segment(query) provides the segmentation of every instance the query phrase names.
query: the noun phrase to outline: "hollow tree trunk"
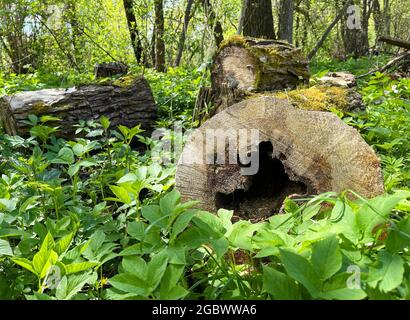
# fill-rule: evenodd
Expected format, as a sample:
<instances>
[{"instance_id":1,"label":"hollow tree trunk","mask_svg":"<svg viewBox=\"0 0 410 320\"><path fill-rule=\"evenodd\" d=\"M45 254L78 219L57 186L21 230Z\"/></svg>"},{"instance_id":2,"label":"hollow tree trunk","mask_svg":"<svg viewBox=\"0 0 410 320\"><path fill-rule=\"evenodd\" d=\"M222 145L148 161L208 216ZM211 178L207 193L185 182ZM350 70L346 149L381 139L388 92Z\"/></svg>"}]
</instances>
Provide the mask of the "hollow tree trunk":
<instances>
[{"instance_id":1,"label":"hollow tree trunk","mask_svg":"<svg viewBox=\"0 0 410 320\"><path fill-rule=\"evenodd\" d=\"M117 80L97 85L88 85L67 89L49 89L19 93L13 96L7 96L0 99L0 123L7 134L27 136L30 128L24 121L31 113L38 116L49 115L62 119L49 124L59 126L59 135L68 138L72 138L76 129L72 127L81 120L97 120L103 115L110 119L112 127L123 125L131 127L141 124L141 128L148 132L152 131L154 122L156 118L156 108L151 90L147 81L143 78L124 77Z\"/></svg>"},{"instance_id":2,"label":"hollow tree trunk","mask_svg":"<svg viewBox=\"0 0 410 320\"><path fill-rule=\"evenodd\" d=\"M351 189L364 196L371 197L381 194L384 190L380 162L374 151L366 143L357 131L346 124L333 113L301 110L295 108L286 101L270 97L264 96L246 100L234 105L212 117L191 135L181 155L176 171L176 187L181 193L184 200L193 199L198 200L201 208L214 212L220 208L235 210L235 214L245 219L266 217L278 212L285 197L293 194L306 195L331 191L340 192L347 189ZM255 128L259 134L253 135Z\"/></svg>"},{"instance_id":3,"label":"hollow tree trunk","mask_svg":"<svg viewBox=\"0 0 410 320\"><path fill-rule=\"evenodd\" d=\"M214 59L214 63L211 72L212 88L214 99L213 104L218 108L223 109L241 100L250 92L257 92L290 89L294 88L299 84L307 82L310 76L308 63L301 50L285 42L274 40L268 40L249 38L243 38L239 36L234 36L223 43Z\"/></svg>"}]
</instances>

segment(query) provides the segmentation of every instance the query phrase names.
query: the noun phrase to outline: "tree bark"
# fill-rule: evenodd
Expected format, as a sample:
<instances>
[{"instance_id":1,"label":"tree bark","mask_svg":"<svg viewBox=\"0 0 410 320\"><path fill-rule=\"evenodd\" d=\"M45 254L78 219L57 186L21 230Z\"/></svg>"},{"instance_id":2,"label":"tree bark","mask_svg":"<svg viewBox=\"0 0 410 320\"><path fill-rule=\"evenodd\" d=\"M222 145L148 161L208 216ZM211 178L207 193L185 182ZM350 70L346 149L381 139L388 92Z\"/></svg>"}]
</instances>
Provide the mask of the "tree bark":
<instances>
[{"instance_id":1,"label":"tree bark","mask_svg":"<svg viewBox=\"0 0 410 320\"><path fill-rule=\"evenodd\" d=\"M367 145L357 130L350 127L332 113L300 110L295 108L285 100L263 96L252 99L248 99L232 106L211 118L192 134L184 148L177 167L176 178L176 187L180 192L184 200L198 200L200 208L214 212L221 208L233 210L236 215L244 219L268 217L278 212L284 199L288 196L296 193L302 196L317 194L329 191L340 192L349 189L367 197L372 197L383 193L384 189L380 161L371 147ZM251 140L252 133L256 128L260 136ZM212 132L215 139L209 139ZM208 143L216 139L217 143Z\"/></svg>"},{"instance_id":2,"label":"tree bark","mask_svg":"<svg viewBox=\"0 0 410 320\"><path fill-rule=\"evenodd\" d=\"M142 55L142 51L143 51L140 37L139 36L138 27L136 17L134 11L133 4L133 0L123 0L123 3L125 11L128 28L130 33L131 43L134 53L136 59L138 63L141 63Z\"/></svg>"},{"instance_id":3,"label":"tree bark","mask_svg":"<svg viewBox=\"0 0 410 320\"><path fill-rule=\"evenodd\" d=\"M7 96L0 99L0 122L7 134L14 135L28 136L30 128L24 121L31 113L39 116L48 115L60 118L61 121L49 123L60 127L58 135L71 139L76 135L73 126L81 120L96 120L104 115L110 119L112 127L123 125L131 127L141 123L141 128L150 133L153 129L156 118L156 108L151 90L147 81L143 78L124 77L114 81L106 82L105 84L81 86L77 88L63 89L48 89L36 91L28 91L17 94L11 97Z\"/></svg>"},{"instance_id":4,"label":"tree bark","mask_svg":"<svg viewBox=\"0 0 410 320\"><path fill-rule=\"evenodd\" d=\"M246 6L244 10L243 29L243 35L258 38L275 39L275 34L273 21L272 6L271 0L249 0L243 2Z\"/></svg>"},{"instance_id":5,"label":"tree bark","mask_svg":"<svg viewBox=\"0 0 410 320\"><path fill-rule=\"evenodd\" d=\"M187 0L187 3L184 16L184 22L182 31L180 35L179 43L178 44L177 55L174 64L174 66L179 66L181 61L187 32L189 23L192 16L191 13L192 7L194 0Z\"/></svg>"},{"instance_id":6,"label":"tree bark","mask_svg":"<svg viewBox=\"0 0 410 320\"><path fill-rule=\"evenodd\" d=\"M410 50L410 41L407 41L392 37L388 36L382 36L378 38L379 43L380 42L384 42L391 45L400 47L405 49Z\"/></svg>"},{"instance_id":7,"label":"tree bark","mask_svg":"<svg viewBox=\"0 0 410 320\"><path fill-rule=\"evenodd\" d=\"M202 0L203 7L204 9L205 15L207 18L208 24L212 29L212 30L214 37L216 46L219 47L221 43L224 39L223 34L223 30L222 25L218 19L217 18L214 10L209 0Z\"/></svg>"},{"instance_id":8,"label":"tree bark","mask_svg":"<svg viewBox=\"0 0 410 320\"><path fill-rule=\"evenodd\" d=\"M155 50L155 69L160 72L165 72L165 52L164 29L164 19L163 4L163 0L154 0L155 10L155 31L156 35Z\"/></svg>"},{"instance_id":9,"label":"tree bark","mask_svg":"<svg viewBox=\"0 0 410 320\"><path fill-rule=\"evenodd\" d=\"M280 3L279 18L279 22L278 39L285 40L292 44L293 40L293 19L294 5L294 1L292 0L281 0Z\"/></svg>"},{"instance_id":10,"label":"tree bark","mask_svg":"<svg viewBox=\"0 0 410 320\"><path fill-rule=\"evenodd\" d=\"M243 99L250 92L257 92L290 89L295 88L298 84L307 83L310 76L308 63L301 50L294 47L286 42L275 40L269 40L250 38L243 38L239 36L235 36L226 40L214 59L214 63L211 72L212 88L214 100L213 104L219 111Z\"/></svg>"}]
</instances>

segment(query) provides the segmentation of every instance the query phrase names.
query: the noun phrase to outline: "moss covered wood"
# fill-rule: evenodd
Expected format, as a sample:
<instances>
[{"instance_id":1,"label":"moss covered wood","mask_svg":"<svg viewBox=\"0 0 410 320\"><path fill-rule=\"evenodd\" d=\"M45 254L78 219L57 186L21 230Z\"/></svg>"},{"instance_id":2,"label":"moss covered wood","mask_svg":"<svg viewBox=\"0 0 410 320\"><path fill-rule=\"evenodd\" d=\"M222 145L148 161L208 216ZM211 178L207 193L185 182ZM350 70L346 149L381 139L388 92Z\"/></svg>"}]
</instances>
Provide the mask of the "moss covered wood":
<instances>
[{"instance_id":1,"label":"moss covered wood","mask_svg":"<svg viewBox=\"0 0 410 320\"><path fill-rule=\"evenodd\" d=\"M243 96L250 92L254 92L273 91L296 88L298 85L307 83L310 76L308 63L300 48L297 48L283 41L249 38L236 35L222 42L219 49L215 55L211 73L212 87L214 99L214 104L221 110L227 107L234 102L240 101Z\"/></svg>"},{"instance_id":2,"label":"moss covered wood","mask_svg":"<svg viewBox=\"0 0 410 320\"><path fill-rule=\"evenodd\" d=\"M116 80L65 89L49 89L19 93L13 96L7 96L0 99L0 122L7 134L27 136L30 128L25 122L31 113L38 116L49 115L63 120L50 124L59 126L59 136L70 138L74 136L74 130L73 126L81 120L96 120L103 116L109 117L112 127L123 125L131 127L140 124L143 129L149 132L153 129L154 122L157 118L155 102L148 82L142 77L127 76Z\"/></svg>"}]
</instances>

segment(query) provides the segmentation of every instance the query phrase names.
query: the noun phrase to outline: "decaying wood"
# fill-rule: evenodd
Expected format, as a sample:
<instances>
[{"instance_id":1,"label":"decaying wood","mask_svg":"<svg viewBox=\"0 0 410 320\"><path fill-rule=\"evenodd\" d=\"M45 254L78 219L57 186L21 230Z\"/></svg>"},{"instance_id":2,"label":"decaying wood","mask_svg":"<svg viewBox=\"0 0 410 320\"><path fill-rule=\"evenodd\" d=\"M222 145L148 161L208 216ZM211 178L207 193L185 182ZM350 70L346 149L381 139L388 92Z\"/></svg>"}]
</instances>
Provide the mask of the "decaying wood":
<instances>
[{"instance_id":1,"label":"decaying wood","mask_svg":"<svg viewBox=\"0 0 410 320\"><path fill-rule=\"evenodd\" d=\"M214 100L213 103L219 110L222 110L230 105L239 101L249 92L258 92L291 89L296 88L297 85L308 82L310 76L308 63L301 50L283 41L259 39L246 37L244 38L236 35L224 41L221 45L214 59L211 74L212 88Z\"/></svg>"},{"instance_id":2,"label":"decaying wood","mask_svg":"<svg viewBox=\"0 0 410 320\"><path fill-rule=\"evenodd\" d=\"M0 99L0 123L7 134L27 136L30 128L24 122L31 113L38 116L49 115L62 119L52 124L60 127L58 135L72 139L74 131L73 125L78 124L79 120L97 120L103 115L109 118L113 127L123 125L131 127L141 124L141 128L150 132L156 119L156 107L149 84L144 78L125 77L117 80L98 84L88 85L67 89L49 89L19 93L13 96L7 96Z\"/></svg>"},{"instance_id":3,"label":"decaying wood","mask_svg":"<svg viewBox=\"0 0 410 320\"><path fill-rule=\"evenodd\" d=\"M401 39L388 36L382 36L378 38L379 43L380 42L384 42L391 45L400 47L405 49L410 50L410 43L409 41L401 40Z\"/></svg>"},{"instance_id":4,"label":"decaying wood","mask_svg":"<svg viewBox=\"0 0 410 320\"><path fill-rule=\"evenodd\" d=\"M213 212L221 207L235 210L236 214L244 218L269 216L277 212L286 196L293 194L316 194L328 191L340 192L347 189L351 189L366 197L371 197L384 193L383 180L379 160L375 153L354 128L348 126L334 114L329 112L306 111L295 108L287 101L268 96L263 96L240 102L217 114L207 121L190 136L177 166L176 179L176 186L185 200L192 199L199 200L202 208ZM220 138L226 138L221 158L228 161L228 140L234 148L232 159L253 154L259 159L259 171L253 175L243 175L243 168L248 167L246 162L234 161L216 164L209 160L217 157L219 148L205 146L206 136L210 131ZM259 129L259 141L253 142L250 138L252 129ZM239 143L238 135L244 137L244 128L247 133L246 143Z\"/></svg>"},{"instance_id":5,"label":"decaying wood","mask_svg":"<svg viewBox=\"0 0 410 320\"><path fill-rule=\"evenodd\" d=\"M107 63L96 63L94 66L94 75L96 79L99 78L110 77L118 75L125 75L128 71L128 66L125 64L121 62L109 62Z\"/></svg>"}]
</instances>

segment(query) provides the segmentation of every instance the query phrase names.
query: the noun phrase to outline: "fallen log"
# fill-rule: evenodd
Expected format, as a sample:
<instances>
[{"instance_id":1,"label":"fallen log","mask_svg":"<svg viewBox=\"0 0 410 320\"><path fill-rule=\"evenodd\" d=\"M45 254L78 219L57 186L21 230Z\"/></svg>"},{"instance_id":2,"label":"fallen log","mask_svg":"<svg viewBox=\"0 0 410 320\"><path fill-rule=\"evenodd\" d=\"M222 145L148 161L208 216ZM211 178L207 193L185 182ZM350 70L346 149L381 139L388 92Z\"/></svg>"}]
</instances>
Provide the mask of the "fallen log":
<instances>
[{"instance_id":1,"label":"fallen log","mask_svg":"<svg viewBox=\"0 0 410 320\"><path fill-rule=\"evenodd\" d=\"M233 209L236 215L245 219L266 217L278 212L286 196L293 194L310 195L330 191L340 192L349 188L364 196L371 197L383 193L384 188L379 159L354 128L348 126L334 114L329 112L306 111L295 108L287 101L268 96L263 96L258 98L248 99L232 106L212 117L191 135L181 155L176 171L176 186L185 200L193 199L198 200L201 208L214 212L220 208ZM259 139L251 139L252 129L258 129ZM245 143L241 143L240 136L244 139Z\"/></svg>"},{"instance_id":2,"label":"fallen log","mask_svg":"<svg viewBox=\"0 0 410 320\"><path fill-rule=\"evenodd\" d=\"M112 127L123 125L131 127L141 124L141 129L151 132L157 116L155 102L148 82L142 77L128 76L117 80L65 89L49 89L34 91L22 92L15 95L0 98L0 123L7 134L14 135L29 136L30 126L24 122L31 113L38 116L49 115L59 118L63 121L49 123L59 127L59 136L73 139L75 130L73 126L81 120L98 120L102 115L110 119Z\"/></svg>"},{"instance_id":3,"label":"fallen log","mask_svg":"<svg viewBox=\"0 0 410 320\"><path fill-rule=\"evenodd\" d=\"M241 100L243 96L250 92L274 91L288 89L293 89L300 84L308 82L310 76L308 63L300 48L297 48L283 41L249 38L236 35L222 42L220 47L215 56L211 72L213 104L219 111Z\"/></svg>"},{"instance_id":4,"label":"fallen log","mask_svg":"<svg viewBox=\"0 0 410 320\"><path fill-rule=\"evenodd\" d=\"M410 50L410 43L409 41L401 40L401 39L388 36L382 36L378 38L379 43L380 42L384 42L391 45L400 47L405 49Z\"/></svg>"}]
</instances>

